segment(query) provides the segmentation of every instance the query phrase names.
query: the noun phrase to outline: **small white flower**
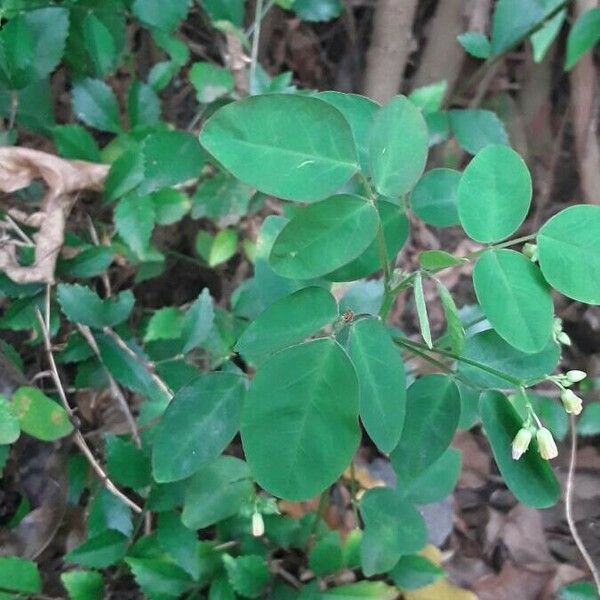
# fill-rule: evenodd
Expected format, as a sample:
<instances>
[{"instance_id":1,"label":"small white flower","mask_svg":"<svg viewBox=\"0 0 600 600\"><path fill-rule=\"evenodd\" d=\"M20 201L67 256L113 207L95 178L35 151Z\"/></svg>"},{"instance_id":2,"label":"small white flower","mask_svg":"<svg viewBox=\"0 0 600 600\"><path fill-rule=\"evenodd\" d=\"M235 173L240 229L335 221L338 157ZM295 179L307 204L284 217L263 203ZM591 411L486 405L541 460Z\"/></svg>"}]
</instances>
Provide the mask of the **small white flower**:
<instances>
[{"instance_id":1,"label":"small white flower","mask_svg":"<svg viewBox=\"0 0 600 600\"><path fill-rule=\"evenodd\" d=\"M536 436L540 455L547 460L552 459L558 456L558 451L554 440L550 431L546 428L542 427L537 431Z\"/></svg>"}]
</instances>

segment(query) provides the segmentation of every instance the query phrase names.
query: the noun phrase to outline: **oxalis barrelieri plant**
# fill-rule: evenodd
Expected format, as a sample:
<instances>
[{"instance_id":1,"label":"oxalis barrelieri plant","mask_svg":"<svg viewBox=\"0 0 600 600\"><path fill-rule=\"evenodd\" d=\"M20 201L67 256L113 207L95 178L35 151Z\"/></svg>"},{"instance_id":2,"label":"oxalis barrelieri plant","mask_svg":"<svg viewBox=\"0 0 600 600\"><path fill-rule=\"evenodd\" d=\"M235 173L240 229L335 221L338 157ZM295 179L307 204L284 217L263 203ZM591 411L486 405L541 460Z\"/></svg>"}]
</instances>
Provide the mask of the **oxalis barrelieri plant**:
<instances>
[{"instance_id":1,"label":"oxalis barrelieri plant","mask_svg":"<svg viewBox=\"0 0 600 600\"><path fill-rule=\"evenodd\" d=\"M518 234L532 203L532 176L494 112L444 108L444 82L397 96L382 106L361 95L295 89L288 73L270 79L256 62L257 45L252 51L249 87L245 89L228 69L205 62L194 63L186 74L202 107L188 129L200 126L199 136L162 122L159 94L189 61L189 50L172 32L187 14L188 0L164 2L110 0L111 11L88 0L85 7L8 8L1 32L0 74L8 128L3 131L0 168L17 164L26 170L26 184L0 183L6 193L26 187L37 209L35 221L3 212L0 289L7 300L0 326L30 334L25 354L38 347L47 369L31 383L21 375L22 359L12 345L1 343L8 377L0 401L0 463L3 467L22 434L46 442L73 440L77 450L68 457L68 505L85 507L85 539L66 550L61 581L72 600L102 599L128 573L147 597L309 599L342 597L387 598L437 582L446 572L423 552L429 538L420 506L442 500L453 491L461 470L461 453L450 446L457 430L481 425L505 483L520 502L541 509L559 501L562 489L549 461L557 456L557 423L579 414L584 404L573 388L587 379L582 370L557 373L563 347L571 343L554 311L553 291L585 304L600 305L600 205L574 204L558 212L534 233ZM224 266L235 255L252 265L252 273L217 303L206 286L185 303L153 308L140 305L130 288L164 275L167 257L186 262L190 270L217 269L221 280L230 277ZM113 90L103 80L125 59L125 14L146 30L168 59L153 66L146 82L131 81L123 115ZM480 34L465 34L460 41L469 52L491 62L525 37L564 20L566 3L557 3L526 28L496 29L491 41ZM32 111L48 96L48 77L63 58L74 78L71 100L77 118L110 140L101 149L89 130L77 124L54 125L51 107ZM433 228L461 227L473 250L466 255L437 250L421 251L414 269L401 251L418 220ZM0 558L0 596L25 597L42 593L35 559L45 546ZM84 432L74 404L78 394L108 390L127 430ZM394 484L359 487L354 456L366 436L393 468ZM156 242L152 233L188 218L210 220L211 228L196 228L193 257ZM332 485L347 490L355 526L345 539L323 523ZM87 189L102 190L110 217L67 228L70 210L78 211L74 194ZM452 136L471 157L465 169L426 168L430 147ZM9 147L17 140L16 124L51 138L64 160ZM40 251L44 220L57 216L46 201L68 196L50 263ZM452 268L471 278L478 305L458 307L443 279ZM599 13L591 11L568 44L567 69L596 42L589 32ZM421 336L401 332L392 316L399 296L407 297ZM241 16L206 5L215 27L243 38ZM302 502L318 498L318 506L297 519L281 513L282 501ZM446 319L444 332L432 331L427 311L438 302ZM41 178L61 191L40 202L33 181ZM285 565L300 553L307 578L300 580ZM20 526L30 508L25 504L10 525L15 548ZM550 386L558 388L556 401L537 394ZM354 572L354 583L335 580L342 570ZM129 269L127 277L114 277L114 265ZM245 226L252 218L259 229L254 237ZM549 46L549 31L533 44ZM59 182L39 168L43 159ZM258 2L255 31L263 13ZM415 360L429 369L421 376Z\"/></svg>"}]
</instances>

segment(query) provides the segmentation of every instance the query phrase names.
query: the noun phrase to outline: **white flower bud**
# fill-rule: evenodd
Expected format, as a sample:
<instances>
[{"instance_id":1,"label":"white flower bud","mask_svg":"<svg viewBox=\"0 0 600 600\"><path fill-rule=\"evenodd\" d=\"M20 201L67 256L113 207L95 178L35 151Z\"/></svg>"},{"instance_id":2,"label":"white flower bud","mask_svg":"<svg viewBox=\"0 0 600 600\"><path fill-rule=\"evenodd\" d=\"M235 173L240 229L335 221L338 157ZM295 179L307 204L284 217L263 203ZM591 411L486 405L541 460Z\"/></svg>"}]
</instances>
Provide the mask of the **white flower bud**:
<instances>
[{"instance_id":1,"label":"white flower bud","mask_svg":"<svg viewBox=\"0 0 600 600\"><path fill-rule=\"evenodd\" d=\"M561 331L561 332L557 334L556 338L559 343L566 346L571 346L572 343L570 337L563 331Z\"/></svg>"},{"instance_id":2,"label":"white flower bud","mask_svg":"<svg viewBox=\"0 0 600 600\"><path fill-rule=\"evenodd\" d=\"M558 451L554 440L550 431L546 428L542 427L537 431L536 436L540 455L546 460L552 459L558 456Z\"/></svg>"},{"instance_id":3,"label":"white flower bud","mask_svg":"<svg viewBox=\"0 0 600 600\"><path fill-rule=\"evenodd\" d=\"M260 537L264 534L265 530L264 521L261 512L254 512L252 516L252 535L255 537Z\"/></svg>"},{"instance_id":4,"label":"white flower bud","mask_svg":"<svg viewBox=\"0 0 600 600\"><path fill-rule=\"evenodd\" d=\"M580 370L570 370L564 375L570 383L577 383L583 381L587 377L587 373Z\"/></svg>"},{"instance_id":5,"label":"white flower bud","mask_svg":"<svg viewBox=\"0 0 600 600\"><path fill-rule=\"evenodd\" d=\"M526 428L521 428L518 432L513 440L512 445L512 458L515 460L519 460L521 457L527 450L530 444L532 438L532 434L530 430Z\"/></svg>"},{"instance_id":6,"label":"white flower bud","mask_svg":"<svg viewBox=\"0 0 600 600\"><path fill-rule=\"evenodd\" d=\"M576 395L571 389L566 389L561 392L560 397L566 412L570 414L579 415L582 410L582 402L581 398Z\"/></svg>"},{"instance_id":7,"label":"white flower bud","mask_svg":"<svg viewBox=\"0 0 600 600\"><path fill-rule=\"evenodd\" d=\"M539 258L538 246L536 244L526 243L522 249L522 253L533 262L537 262Z\"/></svg>"}]
</instances>

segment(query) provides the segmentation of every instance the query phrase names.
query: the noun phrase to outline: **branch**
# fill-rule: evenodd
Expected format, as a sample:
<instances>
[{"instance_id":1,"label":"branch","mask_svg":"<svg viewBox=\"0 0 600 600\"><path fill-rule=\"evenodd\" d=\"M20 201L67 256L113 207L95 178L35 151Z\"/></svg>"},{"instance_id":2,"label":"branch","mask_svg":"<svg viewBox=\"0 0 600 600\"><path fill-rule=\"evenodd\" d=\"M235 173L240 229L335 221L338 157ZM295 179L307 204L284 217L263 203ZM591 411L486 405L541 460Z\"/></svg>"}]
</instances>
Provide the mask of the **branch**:
<instances>
[{"instance_id":1,"label":"branch","mask_svg":"<svg viewBox=\"0 0 600 600\"><path fill-rule=\"evenodd\" d=\"M143 512L140 507L121 492L109 478L105 471L98 462L86 442L79 429L75 425L74 438L75 443L88 461L92 468L96 473L104 486L108 491L123 502L133 510L138 513ZM39 308L36 308L36 315L41 328L44 340L44 345L55 385L62 403L72 422L75 421L73 411L69 404L60 378L52 351L49 331Z\"/></svg>"}]
</instances>

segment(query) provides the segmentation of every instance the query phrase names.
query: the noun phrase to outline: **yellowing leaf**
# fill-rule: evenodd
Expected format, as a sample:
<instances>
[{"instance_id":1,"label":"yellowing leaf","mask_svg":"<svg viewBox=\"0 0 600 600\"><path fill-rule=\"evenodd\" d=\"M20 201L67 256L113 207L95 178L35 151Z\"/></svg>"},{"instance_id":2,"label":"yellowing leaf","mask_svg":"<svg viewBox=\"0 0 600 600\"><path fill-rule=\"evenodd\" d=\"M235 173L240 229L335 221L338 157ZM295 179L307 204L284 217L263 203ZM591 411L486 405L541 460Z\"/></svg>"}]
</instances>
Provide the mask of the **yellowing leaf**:
<instances>
[{"instance_id":1,"label":"yellowing leaf","mask_svg":"<svg viewBox=\"0 0 600 600\"><path fill-rule=\"evenodd\" d=\"M442 579L432 584L416 590L403 592L403 598L406 600L477 600L477 596L472 592L454 585L446 579ZM432 545L428 545L419 553L434 563L441 566L441 560L442 556L440 550Z\"/></svg>"}]
</instances>

